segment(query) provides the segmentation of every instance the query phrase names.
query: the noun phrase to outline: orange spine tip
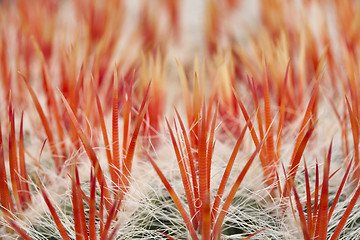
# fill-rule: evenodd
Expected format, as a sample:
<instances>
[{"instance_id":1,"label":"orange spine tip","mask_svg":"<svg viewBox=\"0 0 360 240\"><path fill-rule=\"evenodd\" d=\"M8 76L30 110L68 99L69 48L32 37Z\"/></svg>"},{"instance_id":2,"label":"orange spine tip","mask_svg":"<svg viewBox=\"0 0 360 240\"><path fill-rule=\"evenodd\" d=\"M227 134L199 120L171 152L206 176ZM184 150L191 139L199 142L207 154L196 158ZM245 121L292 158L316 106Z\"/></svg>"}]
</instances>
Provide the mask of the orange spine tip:
<instances>
[{"instance_id":1,"label":"orange spine tip","mask_svg":"<svg viewBox=\"0 0 360 240\"><path fill-rule=\"evenodd\" d=\"M218 217L213 227L212 233L212 237L214 238L218 238L221 232L221 227L225 218L225 216L231 204L231 203L235 196L236 192L243 180L258 153L263 146L266 135L265 137L259 144L256 148L255 150L248 160L246 164L238 176L235 182L231 188L230 192L225 201L222 207Z\"/></svg>"},{"instance_id":2,"label":"orange spine tip","mask_svg":"<svg viewBox=\"0 0 360 240\"><path fill-rule=\"evenodd\" d=\"M180 152L179 148L177 143L173 132L168 121L166 120L167 125L169 130L173 146L177 160L180 171L182 181L188 203L191 218L194 219L195 213L195 206L188 177L188 173L185 166L185 159L182 158Z\"/></svg>"},{"instance_id":3,"label":"orange spine tip","mask_svg":"<svg viewBox=\"0 0 360 240\"><path fill-rule=\"evenodd\" d=\"M27 87L35 106L37 111L39 115L43 126L49 141L52 157L54 160L57 171L60 172L62 166L55 143L55 139L51 130L51 128L48 120L46 117L37 97L34 91L29 84L24 76L22 76L25 83Z\"/></svg>"},{"instance_id":4,"label":"orange spine tip","mask_svg":"<svg viewBox=\"0 0 360 240\"><path fill-rule=\"evenodd\" d=\"M246 124L242 130L231 155L226 167L219 186L218 189L214 202L212 209L212 216L213 220L217 218L219 208L225 189L227 182L229 177L237 155L240 148L240 146L245 135L246 130L250 121L250 119Z\"/></svg>"},{"instance_id":5,"label":"orange spine tip","mask_svg":"<svg viewBox=\"0 0 360 240\"><path fill-rule=\"evenodd\" d=\"M140 128L143 122L145 114L147 110L149 103L149 101L148 96L151 83L150 81L148 86L138 113L135 123L134 131L132 136L128 147L126 151L127 153L125 159L123 160L122 167L121 184L122 184L120 189L122 195L123 198L124 194L122 194L123 193L127 193L130 182L130 178L132 167L133 160L135 153L136 142L140 131Z\"/></svg>"},{"instance_id":6,"label":"orange spine tip","mask_svg":"<svg viewBox=\"0 0 360 240\"><path fill-rule=\"evenodd\" d=\"M121 168L120 163L120 152L119 133L118 120L119 116L118 109L119 102L118 93L118 79L117 72L115 69L114 73L113 92L112 123L112 142L113 158L114 174L115 182L113 183L115 189L118 189L120 185Z\"/></svg>"},{"instance_id":7,"label":"orange spine tip","mask_svg":"<svg viewBox=\"0 0 360 240\"><path fill-rule=\"evenodd\" d=\"M111 153L109 140L108 137L105 123L104 116L99 98L97 92L96 95L96 101L99 115L102 134L106 151L107 158L108 162L109 170L111 177L111 179L114 183L115 181L115 174L113 162Z\"/></svg>"},{"instance_id":8,"label":"orange spine tip","mask_svg":"<svg viewBox=\"0 0 360 240\"><path fill-rule=\"evenodd\" d=\"M108 210L110 207L111 198L109 190L105 181L105 178L97 157L95 152L91 146L89 140L85 135L82 130L79 123L74 114L69 104L63 95L61 93L61 97L66 109L68 115L72 123L76 130L76 133L78 137L81 141L90 160L94 169L95 174L99 183L104 185L104 190L105 204Z\"/></svg>"},{"instance_id":9,"label":"orange spine tip","mask_svg":"<svg viewBox=\"0 0 360 240\"><path fill-rule=\"evenodd\" d=\"M7 177L7 175L5 165L4 151L2 135L1 126L1 120L0 123L0 198L3 212L6 216L9 212L13 212L14 208L13 203L11 199Z\"/></svg>"},{"instance_id":10,"label":"orange spine tip","mask_svg":"<svg viewBox=\"0 0 360 240\"><path fill-rule=\"evenodd\" d=\"M20 125L19 142L19 162L21 182L21 186L22 192L21 194L23 199L24 199L24 203L30 203L31 201L31 197L30 190L28 182L27 172L25 162L25 153L24 144L23 125L23 114L22 112Z\"/></svg>"},{"instance_id":11,"label":"orange spine tip","mask_svg":"<svg viewBox=\"0 0 360 240\"><path fill-rule=\"evenodd\" d=\"M315 126L311 125L306 133L306 134L302 140L293 159L292 158L292 163L290 167L289 168L287 175L287 180L286 180L284 189L283 193L283 197L288 197L290 194L291 189L293 185L299 164L303 154L306 146L314 130Z\"/></svg>"},{"instance_id":12,"label":"orange spine tip","mask_svg":"<svg viewBox=\"0 0 360 240\"><path fill-rule=\"evenodd\" d=\"M19 172L18 161L16 147L15 126L15 122L14 113L10 104L9 113L9 120L10 124L9 141L8 139L9 145L9 166L11 182L13 194L16 206L18 211L20 212L23 208L23 200L20 195L19 191L21 191L21 187L20 183Z\"/></svg>"},{"instance_id":13,"label":"orange spine tip","mask_svg":"<svg viewBox=\"0 0 360 240\"><path fill-rule=\"evenodd\" d=\"M199 158L199 166L198 164L199 172L199 189L201 204L200 210L201 228L201 232L204 239L210 238L210 222L211 218L210 213L210 198L209 183L210 179L208 179L208 168L210 167L207 161L207 148L206 141L207 143L206 120L205 107L203 104L201 117L198 130L199 132L198 137L199 135L199 146L198 150Z\"/></svg>"},{"instance_id":14,"label":"orange spine tip","mask_svg":"<svg viewBox=\"0 0 360 240\"><path fill-rule=\"evenodd\" d=\"M278 161L278 160L275 153L274 142L271 111L270 102L270 98L268 82L269 81L267 75L267 69L265 74L266 76L263 81L264 93L264 107L265 125L266 129L269 133L265 146L266 166L264 167L265 179L266 177L265 182L270 186L273 184L276 179L275 172L277 171Z\"/></svg>"},{"instance_id":15,"label":"orange spine tip","mask_svg":"<svg viewBox=\"0 0 360 240\"><path fill-rule=\"evenodd\" d=\"M190 144L190 141L183 122L178 112L175 107L175 111L181 128L182 134L184 138L187 155L190 167L192 181L194 196L194 203L200 201L199 193L199 189L197 176L195 159L194 159L192 151ZM195 204L195 212L196 214L194 218L196 222L198 219L199 206Z\"/></svg>"}]
</instances>

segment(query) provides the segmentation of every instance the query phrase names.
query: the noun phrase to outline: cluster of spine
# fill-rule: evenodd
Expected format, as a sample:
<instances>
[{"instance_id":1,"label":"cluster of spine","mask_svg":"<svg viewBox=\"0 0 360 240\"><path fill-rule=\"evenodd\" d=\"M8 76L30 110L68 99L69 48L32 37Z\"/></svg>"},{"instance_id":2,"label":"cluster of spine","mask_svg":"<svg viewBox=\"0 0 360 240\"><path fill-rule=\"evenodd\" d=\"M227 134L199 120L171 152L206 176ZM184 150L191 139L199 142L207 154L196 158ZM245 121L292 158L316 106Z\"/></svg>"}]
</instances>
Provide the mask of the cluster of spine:
<instances>
[{"instance_id":1,"label":"cluster of spine","mask_svg":"<svg viewBox=\"0 0 360 240\"><path fill-rule=\"evenodd\" d=\"M316 0L298 1L202 0L203 7L194 24L203 23L199 30L184 22L187 18L196 19L190 1L171 0L137 1L107 0L31 0L2 0L0 6L0 238L45 239L130 239L135 238L196 239L251 238L358 239L360 234L356 226L360 216L355 210L360 193L360 3L356 1ZM158 208L149 219L143 209ZM168 198L155 198L164 188ZM260 185L254 186L247 182L260 178ZM231 146L230 151L219 148L219 144ZM198 30L200 38L188 36ZM170 149L171 153L162 158L162 152ZM143 173L141 168L151 169L151 173ZM177 167L173 176L172 161ZM160 211L170 211L169 216ZM39 226L46 221L47 227ZM251 9L248 14L242 9Z\"/></svg>"}]
</instances>

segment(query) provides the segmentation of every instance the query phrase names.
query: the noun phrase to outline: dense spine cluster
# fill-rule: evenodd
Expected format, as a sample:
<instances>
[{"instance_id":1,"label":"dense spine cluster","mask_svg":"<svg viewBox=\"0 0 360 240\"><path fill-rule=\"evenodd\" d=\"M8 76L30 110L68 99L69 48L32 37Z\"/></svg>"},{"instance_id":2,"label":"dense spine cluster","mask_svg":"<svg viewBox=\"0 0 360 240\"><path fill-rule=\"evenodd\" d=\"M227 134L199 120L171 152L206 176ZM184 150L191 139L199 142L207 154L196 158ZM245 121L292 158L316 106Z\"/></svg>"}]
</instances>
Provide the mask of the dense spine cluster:
<instances>
[{"instance_id":1,"label":"dense spine cluster","mask_svg":"<svg viewBox=\"0 0 360 240\"><path fill-rule=\"evenodd\" d=\"M136 0L132 1L116 0L2 0L0 7L0 239L204 239L360 239L358 206L360 170L360 3L355 0L344 1L328 0L287 1L217 0Z\"/></svg>"}]
</instances>

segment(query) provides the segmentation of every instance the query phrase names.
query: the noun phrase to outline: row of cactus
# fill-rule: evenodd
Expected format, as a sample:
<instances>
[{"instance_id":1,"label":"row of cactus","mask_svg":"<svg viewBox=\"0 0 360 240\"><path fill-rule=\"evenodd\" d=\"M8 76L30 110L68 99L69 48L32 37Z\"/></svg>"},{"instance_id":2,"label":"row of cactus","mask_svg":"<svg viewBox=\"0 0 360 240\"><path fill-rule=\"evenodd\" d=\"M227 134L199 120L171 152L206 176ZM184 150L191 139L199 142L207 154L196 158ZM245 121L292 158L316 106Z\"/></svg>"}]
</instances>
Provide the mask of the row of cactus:
<instances>
[{"instance_id":1,"label":"row of cactus","mask_svg":"<svg viewBox=\"0 0 360 240\"><path fill-rule=\"evenodd\" d=\"M356 1L317 0L297 1L205 0L201 1L157 0L150 1L96 0L2 0L0 4L0 197L0 239L205 239L360 239L358 206L360 170L360 63L360 3Z\"/></svg>"}]
</instances>

